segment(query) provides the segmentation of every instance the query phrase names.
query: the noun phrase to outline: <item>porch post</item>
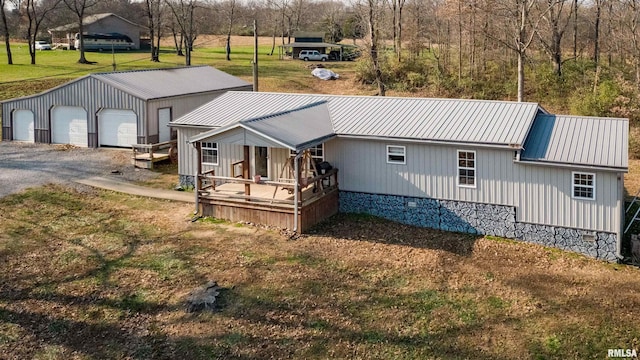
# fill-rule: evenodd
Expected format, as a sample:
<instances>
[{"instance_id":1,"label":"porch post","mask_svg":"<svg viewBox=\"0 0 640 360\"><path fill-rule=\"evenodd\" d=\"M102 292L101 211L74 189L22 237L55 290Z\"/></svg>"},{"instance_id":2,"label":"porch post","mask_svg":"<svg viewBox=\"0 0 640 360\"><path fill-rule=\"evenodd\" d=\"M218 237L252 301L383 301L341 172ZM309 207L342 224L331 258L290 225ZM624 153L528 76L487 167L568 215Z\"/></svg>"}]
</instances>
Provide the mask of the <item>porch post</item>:
<instances>
[{"instance_id":1,"label":"porch post","mask_svg":"<svg viewBox=\"0 0 640 360\"><path fill-rule=\"evenodd\" d=\"M200 141L195 143L197 155L197 160L196 175L195 182L194 181L195 187L194 191L195 195L195 207L194 214L198 214L200 211L199 195L199 191L202 187L202 181L200 176L202 173L202 145Z\"/></svg>"},{"instance_id":2,"label":"porch post","mask_svg":"<svg viewBox=\"0 0 640 360\"><path fill-rule=\"evenodd\" d=\"M299 183L300 181L300 168L299 163L301 152L296 152L296 155L294 159L294 170L295 174L294 193L294 227L293 231L297 233L299 226L299 214L298 216L299 208L299 202L301 198L300 187Z\"/></svg>"},{"instance_id":3,"label":"porch post","mask_svg":"<svg viewBox=\"0 0 640 360\"><path fill-rule=\"evenodd\" d=\"M246 179L250 179L250 147L246 145L244 147L243 172L243 178ZM245 195L248 196L250 195L250 185L249 183L245 183Z\"/></svg>"}]
</instances>

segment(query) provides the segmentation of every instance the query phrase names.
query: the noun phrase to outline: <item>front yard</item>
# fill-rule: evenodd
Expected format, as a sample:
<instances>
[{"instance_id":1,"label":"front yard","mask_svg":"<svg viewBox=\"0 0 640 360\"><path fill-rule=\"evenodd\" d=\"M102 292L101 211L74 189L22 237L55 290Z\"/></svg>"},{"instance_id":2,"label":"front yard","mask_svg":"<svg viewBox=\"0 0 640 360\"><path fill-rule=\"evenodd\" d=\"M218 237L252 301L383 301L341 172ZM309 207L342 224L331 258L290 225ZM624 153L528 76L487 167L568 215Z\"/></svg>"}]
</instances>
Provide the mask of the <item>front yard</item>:
<instances>
[{"instance_id":1,"label":"front yard","mask_svg":"<svg viewBox=\"0 0 640 360\"><path fill-rule=\"evenodd\" d=\"M0 358L73 359L349 358L364 359L468 358L483 359L542 358L605 358L609 348L640 348L640 326L634 316L640 306L640 280L637 268L604 263L564 252L506 240L479 238L405 226L362 216L339 216L310 234L293 240L272 230L209 220L191 223L192 205L139 198L86 188L74 190L59 186L46 186L0 199ZM186 314L184 301L189 292L213 279L223 288L219 310L214 313Z\"/></svg>"}]
</instances>

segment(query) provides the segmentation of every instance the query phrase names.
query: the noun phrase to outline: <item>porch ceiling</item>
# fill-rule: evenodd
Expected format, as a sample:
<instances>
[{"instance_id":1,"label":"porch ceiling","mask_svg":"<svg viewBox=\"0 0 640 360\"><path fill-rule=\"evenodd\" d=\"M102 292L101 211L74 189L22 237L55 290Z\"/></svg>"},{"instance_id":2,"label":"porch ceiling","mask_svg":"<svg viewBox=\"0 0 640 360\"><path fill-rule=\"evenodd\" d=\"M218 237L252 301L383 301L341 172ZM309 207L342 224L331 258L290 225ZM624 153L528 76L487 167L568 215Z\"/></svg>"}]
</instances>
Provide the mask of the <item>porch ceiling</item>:
<instances>
[{"instance_id":1,"label":"porch ceiling","mask_svg":"<svg viewBox=\"0 0 640 360\"><path fill-rule=\"evenodd\" d=\"M298 151L320 144L335 136L328 107L326 101L321 101L291 110L251 119L244 120L222 127L208 131L190 138L191 143L203 141L241 145L258 146L283 147L291 150Z\"/></svg>"}]
</instances>

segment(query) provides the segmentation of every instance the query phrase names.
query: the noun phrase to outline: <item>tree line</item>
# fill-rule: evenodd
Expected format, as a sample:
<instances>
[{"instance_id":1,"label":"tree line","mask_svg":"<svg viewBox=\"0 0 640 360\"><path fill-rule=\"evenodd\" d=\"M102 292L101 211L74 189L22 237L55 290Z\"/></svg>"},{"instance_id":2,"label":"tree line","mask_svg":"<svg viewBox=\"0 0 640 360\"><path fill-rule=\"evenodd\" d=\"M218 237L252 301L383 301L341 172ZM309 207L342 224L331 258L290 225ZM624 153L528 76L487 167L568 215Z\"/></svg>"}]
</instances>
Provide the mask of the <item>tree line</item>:
<instances>
[{"instance_id":1,"label":"tree line","mask_svg":"<svg viewBox=\"0 0 640 360\"><path fill-rule=\"evenodd\" d=\"M76 21L82 30L82 18L90 14L111 12L147 27L151 45L150 60L160 61L160 39L172 39L177 53L185 56L185 64L190 65L194 42L200 34L225 34L227 59L232 59L231 34L250 35L253 31L253 19L259 23L259 35L272 37L271 55L277 45L291 42L295 31L320 31L325 33L327 41L359 40L366 54L360 73L361 80L375 85L380 96L404 77L404 83L419 87L432 75L439 80L463 84L489 80L489 74L508 74L516 88L517 100L524 101L527 93L525 83L528 71L540 67L548 68L547 81L565 81L565 67L575 67L578 62L592 69L591 84L594 94L608 69L615 68L635 89L640 89L640 0L354 0L350 2L326 0L143 0L0 0L3 37L7 48L7 62L12 63L9 39L28 40L33 64L37 59L32 44L46 33L46 29ZM82 53L80 61L86 61Z\"/></svg>"}]
</instances>

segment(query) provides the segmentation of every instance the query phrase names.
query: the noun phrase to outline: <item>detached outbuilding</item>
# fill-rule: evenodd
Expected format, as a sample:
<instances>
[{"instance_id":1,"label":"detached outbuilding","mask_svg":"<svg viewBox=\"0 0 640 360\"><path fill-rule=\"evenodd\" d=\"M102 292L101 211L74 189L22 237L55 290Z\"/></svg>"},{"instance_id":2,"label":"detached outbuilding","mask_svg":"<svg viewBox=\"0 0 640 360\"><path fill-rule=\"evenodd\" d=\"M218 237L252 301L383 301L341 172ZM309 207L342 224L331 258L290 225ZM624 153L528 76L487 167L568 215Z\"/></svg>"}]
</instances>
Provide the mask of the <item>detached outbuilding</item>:
<instances>
[{"instance_id":1,"label":"detached outbuilding","mask_svg":"<svg viewBox=\"0 0 640 360\"><path fill-rule=\"evenodd\" d=\"M624 220L624 195L623 176L628 170L628 119L551 115L536 103L450 99L406 98L229 92L173 122L183 142L190 141L193 150L180 153L180 163L197 180L198 200L204 214L239 221L260 222L302 231L336 212L367 213L408 224L445 230L520 239L576 252L601 259L614 260L620 257ZM313 170L307 165L314 160L321 162Z\"/></svg>"},{"instance_id":2,"label":"detached outbuilding","mask_svg":"<svg viewBox=\"0 0 640 360\"><path fill-rule=\"evenodd\" d=\"M243 80L208 66L101 73L87 75L36 95L2 101L2 140L74 145L81 147L129 147L134 144L150 144L168 141L176 137L168 126L170 121L215 98L229 90L251 91L253 86Z\"/></svg>"},{"instance_id":3,"label":"detached outbuilding","mask_svg":"<svg viewBox=\"0 0 640 360\"><path fill-rule=\"evenodd\" d=\"M131 39L134 49L141 49L141 34L146 34L148 31L148 27L135 23L113 13L103 13L88 16L83 18L84 33L116 33L125 35ZM69 49L73 49L76 36L79 30L79 24L75 22L47 30L52 38L52 44L55 46L62 46Z\"/></svg>"}]
</instances>

